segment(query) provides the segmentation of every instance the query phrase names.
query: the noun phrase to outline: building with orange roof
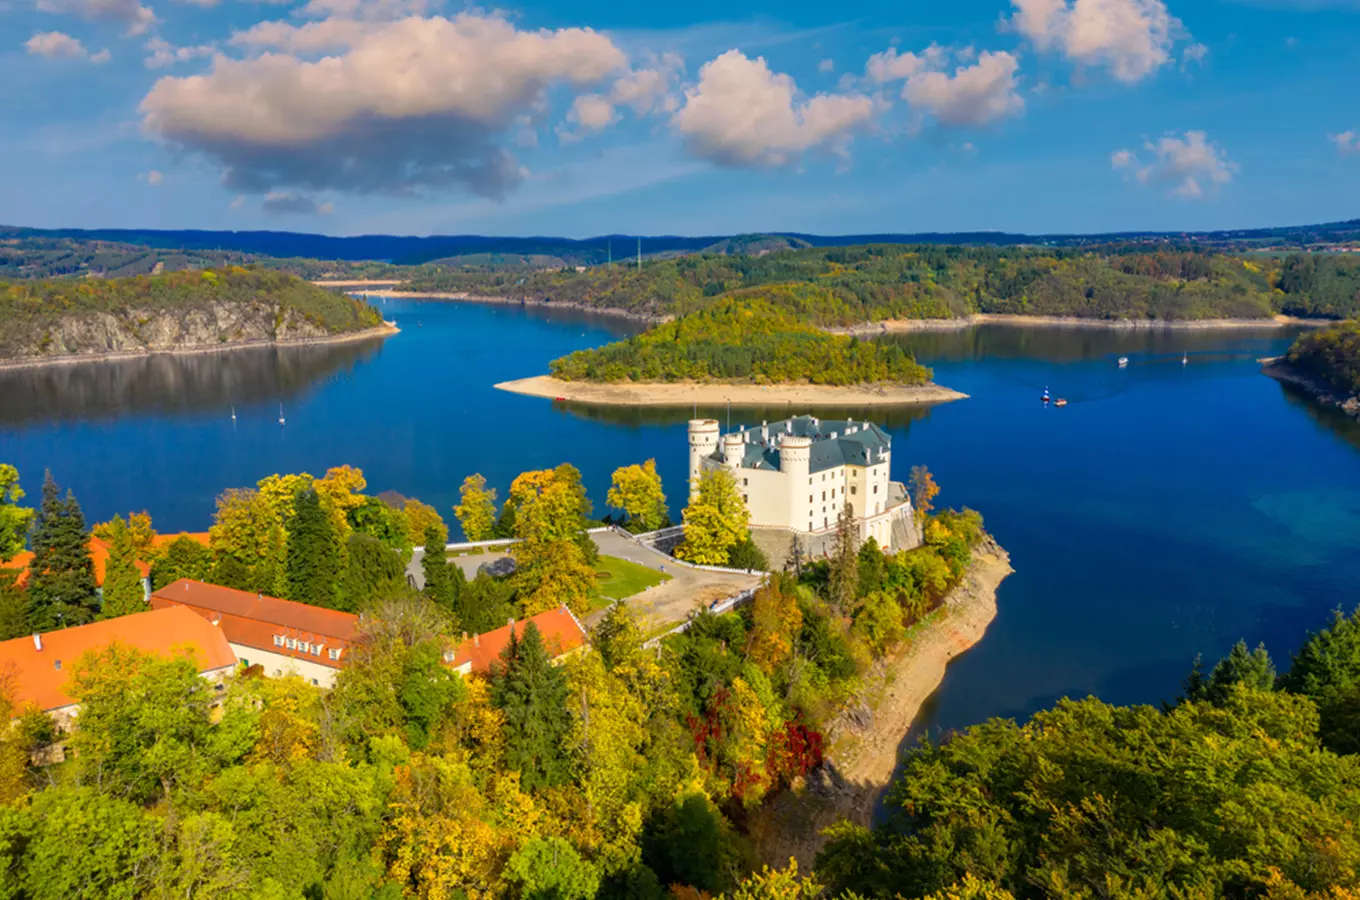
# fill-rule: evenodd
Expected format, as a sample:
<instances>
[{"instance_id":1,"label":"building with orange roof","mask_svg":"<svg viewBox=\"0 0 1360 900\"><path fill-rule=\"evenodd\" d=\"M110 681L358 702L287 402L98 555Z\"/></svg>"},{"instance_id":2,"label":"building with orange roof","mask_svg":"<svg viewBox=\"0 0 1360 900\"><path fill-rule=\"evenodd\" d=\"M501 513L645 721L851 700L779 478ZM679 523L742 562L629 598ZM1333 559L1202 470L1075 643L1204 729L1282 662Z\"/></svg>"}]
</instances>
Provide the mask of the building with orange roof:
<instances>
[{"instance_id":1,"label":"building with orange roof","mask_svg":"<svg viewBox=\"0 0 1360 900\"><path fill-rule=\"evenodd\" d=\"M260 665L266 675L275 676L294 673L323 688L329 688L358 638L358 617L352 614L188 579L180 579L151 594L150 603L154 610L180 606L190 609L220 628L237 657L248 665Z\"/></svg>"},{"instance_id":2,"label":"building with orange roof","mask_svg":"<svg viewBox=\"0 0 1360 900\"><path fill-rule=\"evenodd\" d=\"M587 633L573 613L564 605L556 609L540 613L518 623L512 620L506 626L484 634L469 637L465 634L462 642L452 651L445 654L445 661L461 674L466 675L472 673L487 674L509 643L512 631L521 636L526 623L533 623L540 632L547 654L556 661L575 653L588 645Z\"/></svg>"},{"instance_id":3,"label":"building with orange roof","mask_svg":"<svg viewBox=\"0 0 1360 900\"><path fill-rule=\"evenodd\" d=\"M150 611L16 639L0 642L0 683L7 682L12 686L14 705L20 710L32 704L54 716L64 726L76 712L76 702L67 692L70 671L84 655L115 643L165 657L185 653L191 655L199 672L205 677L219 681L235 669L237 658L222 632L209 622L187 610L170 608Z\"/></svg>"}]
</instances>

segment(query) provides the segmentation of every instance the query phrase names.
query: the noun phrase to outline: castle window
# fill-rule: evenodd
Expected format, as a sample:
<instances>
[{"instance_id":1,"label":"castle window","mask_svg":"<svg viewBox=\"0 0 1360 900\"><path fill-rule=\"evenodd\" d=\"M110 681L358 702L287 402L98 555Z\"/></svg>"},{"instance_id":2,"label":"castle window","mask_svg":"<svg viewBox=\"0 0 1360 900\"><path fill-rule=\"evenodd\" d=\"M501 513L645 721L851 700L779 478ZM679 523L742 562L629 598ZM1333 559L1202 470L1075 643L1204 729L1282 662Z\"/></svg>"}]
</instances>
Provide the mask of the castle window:
<instances>
[{"instance_id":1,"label":"castle window","mask_svg":"<svg viewBox=\"0 0 1360 900\"><path fill-rule=\"evenodd\" d=\"M873 487L873 491L875 494L878 493L878 486L876 483Z\"/></svg>"},{"instance_id":2,"label":"castle window","mask_svg":"<svg viewBox=\"0 0 1360 900\"><path fill-rule=\"evenodd\" d=\"M814 502L814 498L813 495L809 495L809 502L810 504Z\"/></svg>"},{"instance_id":3,"label":"castle window","mask_svg":"<svg viewBox=\"0 0 1360 900\"><path fill-rule=\"evenodd\" d=\"M742 482L743 486L748 486L749 484L749 479L744 477Z\"/></svg>"},{"instance_id":4,"label":"castle window","mask_svg":"<svg viewBox=\"0 0 1360 900\"><path fill-rule=\"evenodd\" d=\"M856 486L852 485L851 485L850 489L850 493L853 495L857 494L857 490Z\"/></svg>"},{"instance_id":5,"label":"castle window","mask_svg":"<svg viewBox=\"0 0 1360 900\"><path fill-rule=\"evenodd\" d=\"M826 491L822 491L822 498L824 502L827 498L827 496Z\"/></svg>"}]
</instances>

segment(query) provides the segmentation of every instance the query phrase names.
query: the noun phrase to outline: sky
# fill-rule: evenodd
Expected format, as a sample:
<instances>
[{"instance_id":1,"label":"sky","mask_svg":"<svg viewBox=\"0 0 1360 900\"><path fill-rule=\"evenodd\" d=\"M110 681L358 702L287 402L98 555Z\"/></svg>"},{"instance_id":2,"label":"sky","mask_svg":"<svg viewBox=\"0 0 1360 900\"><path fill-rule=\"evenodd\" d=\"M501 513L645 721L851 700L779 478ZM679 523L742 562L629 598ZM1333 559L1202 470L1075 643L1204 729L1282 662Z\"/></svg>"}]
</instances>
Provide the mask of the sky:
<instances>
[{"instance_id":1,"label":"sky","mask_svg":"<svg viewBox=\"0 0 1360 900\"><path fill-rule=\"evenodd\" d=\"M1360 216L1360 0L961 0L830 4L800 0L648 2L533 0L500 7L461 6L442 0L0 0L0 223L41 227L268 229L338 234L693 235L780 231L824 234L992 230L1034 233L1225 229L1335 221Z\"/></svg>"}]
</instances>

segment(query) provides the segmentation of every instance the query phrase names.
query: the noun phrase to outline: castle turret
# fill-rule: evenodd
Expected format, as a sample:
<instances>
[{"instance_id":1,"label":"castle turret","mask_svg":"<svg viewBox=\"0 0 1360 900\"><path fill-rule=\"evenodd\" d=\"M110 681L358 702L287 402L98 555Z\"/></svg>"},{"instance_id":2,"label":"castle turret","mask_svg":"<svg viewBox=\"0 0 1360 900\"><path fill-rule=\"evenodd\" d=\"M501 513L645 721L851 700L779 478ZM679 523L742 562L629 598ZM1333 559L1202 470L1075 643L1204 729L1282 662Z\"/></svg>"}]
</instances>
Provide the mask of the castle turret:
<instances>
[{"instance_id":1,"label":"castle turret","mask_svg":"<svg viewBox=\"0 0 1360 900\"><path fill-rule=\"evenodd\" d=\"M810 467L811 438L787 434L779 443L778 447L780 471L785 475L789 492L789 505L792 526L800 529L806 528L811 516L810 491L808 483Z\"/></svg>"},{"instance_id":2,"label":"castle turret","mask_svg":"<svg viewBox=\"0 0 1360 900\"><path fill-rule=\"evenodd\" d=\"M701 470L701 459L712 455L717 451L719 440L719 423L713 419L694 419L689 421L688 431L689 439L689 468L690 498L693 499L697 491L698 480Z\"/></svg>"},{"instance_id":3,"label":"castle turret","mask_svg":"<svg viewBox=\"0 0 1360 900\"><path fill-rule=\"evenodd\" d=\"M734 469L740 466L745 453L745 445L744 436L740 433L735 432L725 435L722 440L724 463L730 468Z\"/></svg>"}]
</instances>

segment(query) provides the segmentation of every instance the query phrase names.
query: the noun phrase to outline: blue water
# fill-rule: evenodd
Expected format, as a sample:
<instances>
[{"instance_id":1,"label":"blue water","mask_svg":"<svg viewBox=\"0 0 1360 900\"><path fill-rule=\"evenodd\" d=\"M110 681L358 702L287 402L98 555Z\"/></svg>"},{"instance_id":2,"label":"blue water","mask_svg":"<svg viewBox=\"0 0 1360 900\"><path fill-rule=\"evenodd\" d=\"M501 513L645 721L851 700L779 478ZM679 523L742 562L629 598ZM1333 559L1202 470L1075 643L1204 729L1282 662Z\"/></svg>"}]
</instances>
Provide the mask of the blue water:
<instances>
[{"instance_id":1,"label":"blue water","mask_svg":"<svg viewBox=\"0 0 1360 900\"><path fill-rule=\"evenodd\" d=\"M1266 642L1281 664L1330 609L1357 602L1345 576L1360 530L1360 426L1316 409L1260 374L1256 358L1281 352L1292 336L1280 331L1141 334L987 327L961 333L917 336L905 341L936 371L937 381L971 394L971 399L916 412L839 411L880 421L894 436L898 480L917 462L930 466L943 488L941 503L978 508L1017 569L999 591L1000 614L982 643L954 663L919 728L958 728L993 715L1023 716L1061 696L1094 693L1113 702L1154 702L1172 696L1196 652L1214 659L1238 638ZM17 465L35 498L45 466L76 493L91 520L147 508L162 531L207 528L218 492L273 474L349 463L365 470L371 491L393 490L431 502L449 519L462 477L477 470L502 492L519 471L570 461L579 467L600 513L610 474L617 466L656 457L677 513L684 490L687 410L590 410L494 391L496 381L542 372L550 358L624 334L629 325L579 314L460 304L389 302L382 311L404 330L385 342L0 372L0 460ZM780 409L731 412L733 426L788 413ZM1044 386L1071 402L1061 410L1038 403ZM698 410L725 420L727 410Z\"/></svg>"}]
</instances>

